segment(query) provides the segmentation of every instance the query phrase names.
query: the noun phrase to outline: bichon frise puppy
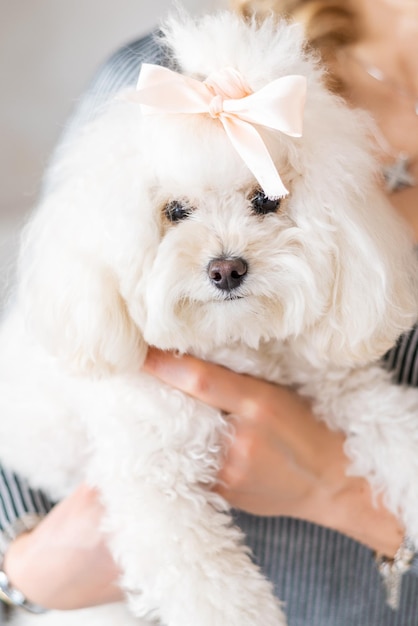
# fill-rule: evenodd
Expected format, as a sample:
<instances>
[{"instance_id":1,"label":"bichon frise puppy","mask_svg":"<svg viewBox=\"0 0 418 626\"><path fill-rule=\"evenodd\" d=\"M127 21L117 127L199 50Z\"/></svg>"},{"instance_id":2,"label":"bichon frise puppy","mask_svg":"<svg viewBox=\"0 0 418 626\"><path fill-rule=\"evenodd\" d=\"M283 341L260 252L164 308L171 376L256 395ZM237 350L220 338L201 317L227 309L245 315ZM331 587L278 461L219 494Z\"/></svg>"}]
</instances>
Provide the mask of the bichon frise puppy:
<instances>
[{"instance_id":1,"label":"bichon frise puppy","mask_svg":"<svg viewBox=\"0 0 418 626\"><path fill-rule=\"evenodd\" d=\"M194 20L171 20L164 34L177 71L144 65L137 90L123 92L94 123L83 130L61 158L54 183L24 232L15 298L0 334L1 461L58 500L85 479L100 490L106 509L105 528L111 533L110 548L121 569L129 613L123 605L70 613L50 613L36 619L39 624L138 624L142 617L169 626L282 626L286 622L272 588L248 556L241 531L232 525L227 503L212 491L221 462L222 442L232 432L226 416L140 371L147 345L190 353L269 380L292 385L311 400L319 418L346 433L352 472L366 476L376 490L384 490L386 505L401 515L410 536L418 540L418 496L410 477L418 474L417 431L418 392L397 388L376 362L414 322L417 308L414 253L407 234L376 188L376 166L366 147L368 122L325 89L322 70L305 50L299 28L281 22L245 23L227 12Z\"/></svg>"}]
</instances>

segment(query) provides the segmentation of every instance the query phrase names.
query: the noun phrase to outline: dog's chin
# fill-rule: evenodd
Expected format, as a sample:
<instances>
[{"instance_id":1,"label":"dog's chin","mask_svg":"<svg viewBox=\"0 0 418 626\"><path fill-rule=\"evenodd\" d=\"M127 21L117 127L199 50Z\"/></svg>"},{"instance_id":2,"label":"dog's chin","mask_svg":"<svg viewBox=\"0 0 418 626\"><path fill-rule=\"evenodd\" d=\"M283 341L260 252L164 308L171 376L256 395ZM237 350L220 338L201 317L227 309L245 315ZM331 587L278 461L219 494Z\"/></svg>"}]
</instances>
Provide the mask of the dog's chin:
<instances>
[{"instance_id":1,"label":"dog's chin","mask_svg":"<svg viewBox=\"0 0 418 626\"><path fill-rule=\"evenodd\" d=\"M229 292L219 296L207 299L204 303L200 303L200 305L203 309L206 305L212 304L214 305L218 304L220 308L221 307L233 302L249 300L249 296L238 293L233 292Z\"/></svg>"},{"instance_id":2,"label":"dog's chin","mask_svg":"<svg viewBox=\"0 0 418 626\"><path fill-rule=\"evenodd\" d=\"M257 350L261 342L273 339L282 340L295 333L297 323L294 315L291 320L280 302L271 299L231 294L203 302L198 302L187 299L177 302L170 313L160 311L154 315L150 311L144 330L144 338L147 343L164 350L175 350L186 352L198 350L202 353L237 342Z\"/></svg>"}]
</instances>

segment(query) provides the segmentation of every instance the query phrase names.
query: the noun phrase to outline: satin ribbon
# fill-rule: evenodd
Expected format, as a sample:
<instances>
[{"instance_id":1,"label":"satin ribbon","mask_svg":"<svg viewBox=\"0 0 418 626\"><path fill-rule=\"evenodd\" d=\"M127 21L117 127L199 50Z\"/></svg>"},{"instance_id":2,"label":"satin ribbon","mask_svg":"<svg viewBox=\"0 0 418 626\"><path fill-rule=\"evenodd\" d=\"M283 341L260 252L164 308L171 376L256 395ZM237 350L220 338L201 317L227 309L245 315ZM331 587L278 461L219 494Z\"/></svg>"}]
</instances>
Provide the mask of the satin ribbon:
<instances>
[{"instance_id":1,"label":"satin ribbon","mask_svg":"<svg viewBox=\"0 0 418 626\"><path fill-rule=\"evenodd\" d=\"M306 95L306 78L299 75L289 75L276 79L257 91L253 92L238 71L229 67L214 73L202 82L160 66L143 63L135 92L129 95L129 99L139 103L144 114L166 113L171 114L206 114L220 121L230 141L259 183L268 198L278 198L288 194L266 146L255 125L259 125L276 130L293 137L300 137L302 133L303 114Z\"/></svg>"}]
</instances>

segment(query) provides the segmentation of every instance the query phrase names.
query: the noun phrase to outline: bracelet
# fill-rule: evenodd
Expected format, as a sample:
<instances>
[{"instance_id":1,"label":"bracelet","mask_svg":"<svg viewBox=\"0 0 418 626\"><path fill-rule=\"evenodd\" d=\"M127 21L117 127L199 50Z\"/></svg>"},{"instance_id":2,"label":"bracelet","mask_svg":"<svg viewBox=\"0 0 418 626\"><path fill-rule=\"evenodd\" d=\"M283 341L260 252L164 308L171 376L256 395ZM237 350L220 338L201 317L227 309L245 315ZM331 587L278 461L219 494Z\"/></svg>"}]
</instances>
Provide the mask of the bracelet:
<instances>
[{"instance_id":1,"label":"bracelet","mask_svg":"<svg viewBox=\"0 0 418 626\"><path fill-rule=\"evenodd\" d=\"M47 610L27 600L24 594L20 591L12 586L7 575L4 571L4 560L6 552L11 543L21 534L32 530L41 521L42 517L33 514L29 514L17 519L14 523L7 526L0 534L0 600L8 605L21 608L31 613L38 614L45 613Z\"/></svg>"},{"instance_id":2,"label":"bracelet","mask_svg":"<svg viewBox=\"0 0 418 626\"><path fill-rule=\"evenodd\" d=\"M390 558L380 554L375 555L377 567L383 581L385 588L387 605L394 610L399 609L399 604L401 591L402 577L410 568L416 552L413 541L407 536L405 536L394 557Z\"/></svg>"},{"instance_id":3,"label":"bracelet","mask_svg":"<svg viewBox=\"0 0 418 626\"><path fill-rule=\"evenodd\" d=\"M38 614L46 613L46 609L28 601L22 592L10 585L9 580L6 574L2 569L0 564L0 601L12 606L21 608L31 613Z\"/></svg>"}]
</instances>

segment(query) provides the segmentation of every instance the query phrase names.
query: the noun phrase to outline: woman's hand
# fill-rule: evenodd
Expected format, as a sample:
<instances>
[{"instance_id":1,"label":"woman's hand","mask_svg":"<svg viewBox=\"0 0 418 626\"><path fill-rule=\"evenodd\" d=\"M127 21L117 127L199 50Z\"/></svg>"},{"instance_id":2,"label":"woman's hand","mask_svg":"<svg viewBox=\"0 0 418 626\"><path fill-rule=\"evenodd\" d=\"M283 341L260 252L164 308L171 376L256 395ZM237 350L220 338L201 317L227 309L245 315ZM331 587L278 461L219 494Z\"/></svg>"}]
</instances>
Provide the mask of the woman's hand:
<instances>
[{"instance_id":1,"label":"woman's hand","mask_svg":"<svg viewBox=\"0 0 418 626\"><path fill-rule=\"evenodd\" d=\"M4 568L12 584L24 593L29 600L46 608L63 610L81 608L123 600L123 595L117 584L119 573L107 548L105 538L99 529L103 511L96 491L85 486L81 486L70 496L54 508L34 530L18 537L12 544L6 554Z\"/></svg>"},{"instance_id":2,"label":"woman's hand","mask_svg":"<svg viewBox=\"0 0 418 626\"><path fill-rule=\"evenodd\" d=\"M228 449L224 466L219 476L219 491L232 506L259 515L280 515L296 517L338 530L378 551L390 556L394 555L402 540L403 531L397 520L382 505L374 507L369 484L364 478L346 476L348 461L343 451L344 439L342 434L330 430L313 416L309 404L291 390L248 376L237 374L222 367L187 356L179 357L173 354L150 349L144 367L147 372L199 399L234 416L235 436Z\"/></svg>"}]
</instances>

